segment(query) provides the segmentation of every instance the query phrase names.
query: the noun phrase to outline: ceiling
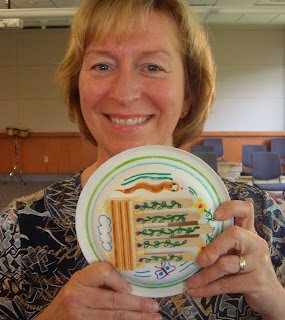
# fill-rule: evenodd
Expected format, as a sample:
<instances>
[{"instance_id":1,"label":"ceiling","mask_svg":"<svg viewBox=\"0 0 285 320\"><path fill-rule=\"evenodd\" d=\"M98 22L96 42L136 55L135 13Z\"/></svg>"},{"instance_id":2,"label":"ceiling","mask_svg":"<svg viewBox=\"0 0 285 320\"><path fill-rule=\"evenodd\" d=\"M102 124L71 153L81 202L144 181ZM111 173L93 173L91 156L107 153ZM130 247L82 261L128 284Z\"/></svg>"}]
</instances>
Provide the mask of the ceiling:
<instances>
[{"instance_id":1,"label":"ceiling","mask_svg":"<svg viewBox=\"0 0 285 320\"><path fill-rule=\"evenodd\" d=\"M215 27L223 27L228 26L236 28L241 28L247 26L263 27L285 30L285 0L188 0L188 2L193 8L203 22ZM0 23L2 19L20 18L22 27L26 28L33 27L64 27L70 25L74 13L76 9L83 0L0 0Z\"/></svg>"}]
</instances>

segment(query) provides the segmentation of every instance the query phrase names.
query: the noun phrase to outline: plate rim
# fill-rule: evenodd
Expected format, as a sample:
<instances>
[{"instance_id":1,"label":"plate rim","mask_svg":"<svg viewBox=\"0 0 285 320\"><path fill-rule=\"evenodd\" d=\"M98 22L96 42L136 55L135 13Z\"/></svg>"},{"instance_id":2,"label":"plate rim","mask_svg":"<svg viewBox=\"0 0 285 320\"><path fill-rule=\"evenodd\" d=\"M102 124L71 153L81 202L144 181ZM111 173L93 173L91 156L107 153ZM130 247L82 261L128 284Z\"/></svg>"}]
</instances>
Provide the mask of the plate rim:
<instances>
[{"instance_id":1,"label":"plate rim","mask_svg":"<svg viewBox=\"0 0 285 320\"><path fill-rule=\"evenodd\" d=\"M129 149L120 153L109 159L98 168L96 170L89 178L81 192L76 209L76 217L75 221L76 227L76 231L80 248L86 260L90 263L97 261L102 261L99 256L95 253L96 260L91 255L89 249L84 248L84 236L86 236L86 227L88 230L88 218L91 205L95 194L109 177L120 168L125 166L132 162L139 161L146 159L154 158L166 160L177 161L184 166L190 167L190 169L201 175L214 192L218 200L218 205L225 201L230 199L228 192L222 180L216 172L211 167L198 157L182 149L167 146L155 145L148 145ZM160 297L167 296L183 292L184 283L187 276L185 278L178 280L172 284L164 284L161 286L149 286L149 284L141 284L131 283L131 286L143 291L148 290L152 290L151 294L143 294L141 295L152 297ZM160 294L156 295L153 290L168 290L171 286L171 294L164 295ZM222 231L227 227L233 224L233 218L222 222ZM192 159L202 167L197 170L197 165L189 163ZM88 204L82 200L86 193L88 196ZM84 232L82 232L82 215L85 221L84 224ZM88 234L88 242L92 247L92 244ZM80 213L84 207L84 215ZM205 173L209 174L210 171L210 177L206 176ZM124 278L124 272L119 272L121 274ZM188 163L186 161L185 156L187 156ZM101 181L95 184L95 182L99 180ZM176 293L175 292L174 288L177 288ZM137 291L135 294L140 295ZM200 268L194 272L195 274ZM80 214L81 219L78 218Z\"/></svg>"}]
</instances>

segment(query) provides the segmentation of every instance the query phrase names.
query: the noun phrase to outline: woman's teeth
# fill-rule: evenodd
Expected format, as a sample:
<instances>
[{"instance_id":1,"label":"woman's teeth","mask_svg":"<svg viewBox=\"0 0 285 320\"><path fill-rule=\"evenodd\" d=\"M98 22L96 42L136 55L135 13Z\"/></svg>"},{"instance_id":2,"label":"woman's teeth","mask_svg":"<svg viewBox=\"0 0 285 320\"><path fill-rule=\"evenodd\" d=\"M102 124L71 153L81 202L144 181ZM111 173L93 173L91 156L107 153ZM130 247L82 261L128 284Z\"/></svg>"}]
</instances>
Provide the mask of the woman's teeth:
<instances>
[{"instance_id":1,"label":"woman's teeth","mask_svg":"<svg viewBox=\"0 0 285 320\"><path fill-rule=\"evenodd\" d=\"M129 126L143 123L149 119L151 117L149 116L142 116L144 117L139 117L127 119L123 119L115 117L110 117L111 120L114 124L125 125Z\"/></svg>"}]
</instances>

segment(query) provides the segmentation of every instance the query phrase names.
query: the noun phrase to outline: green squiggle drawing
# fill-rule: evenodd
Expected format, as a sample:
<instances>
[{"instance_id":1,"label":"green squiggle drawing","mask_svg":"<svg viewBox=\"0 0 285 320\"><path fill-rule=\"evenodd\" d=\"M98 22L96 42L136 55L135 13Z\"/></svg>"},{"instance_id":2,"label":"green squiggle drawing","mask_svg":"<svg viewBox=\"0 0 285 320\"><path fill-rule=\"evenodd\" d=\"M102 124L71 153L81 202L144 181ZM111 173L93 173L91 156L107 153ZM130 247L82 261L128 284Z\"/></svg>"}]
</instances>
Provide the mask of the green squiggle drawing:
<instances>
[{"instance_id":1,"label":"green squiggle drawing","mask_svg":"<svg viewBox=\"0 0 285 320\"><path fill-rule=\"evenodd\" d=\"M141 223L156 223L173 222L185 222L188 215L187 213L183 214L177 214L171 215L169 214L165 216L163 215L155 215L147 216L143 218L141 218Z\"/></svg>"},{"instance_id":2,"label":"green squiggle drawing","mask_svg":"<svg viewBox=\"0 0 285 320\"><path fill-rule=\"evenodd\" d=\"M185 239L182 241L174 241L174 242L168 239L161 241L157 240L153 241L153 243L152 244L149 240L145 240L143 244L143 248L146 249L150 248L151 247L157 248L162 247L169 248L173 248L177 247L182 246L187 243L187 240Z\"/></svg>"},{"instance_id":3,"label":"green squiggle drawing","mask_svg":"<svg viewBox=\"0 0 285 320\"><path fill-rule=\"evenodd\" d=\"M144 210L148 209L155 210L168 209L172 209L176 206L177 208L181 208L182 206L180 203L174 200L171 200L171 204L168 205L165 200L161 202L153 201L151 203L151 205L150 205L146 202L143 203L143 205L136 204L135 207L135 209L140 210Z\"/></svg>"},{"instance_id":4,"label":"green squiggle drawing","mask_svg":"<svg viewBox=\"0 0 285 320\"><path fill-rule=\"evenodd\" d=\"M159 262L163 263L164 262L172 261L175 262L179 262L183 260L183 256L182 255L168 254L164 256L159 256L151 255L149 258L145 257L139 259L140 262L143 263Z\"/></svg>"},{"instance_id":5,"label":"green squiggle drawing","mask_svg":"<svg viewBox=\"0 0 285 320\"><path fill-rule=\"evenodd\" d=\"M173 181L173 179L171 177L171 173L164 173L150 172L152 173L147 173L137 174L124 179L124 182L120 185L126 185L130 183L134 182L140 179L147 179L157 181L162 180L166 180Z\"/></svg>"},{"instance_id":6,"label":"green squiggle drawing","mask_svg":"<svg viewBox=\"0 0 285 320\"><path fill-rule=\"evenodd\" d=\"M168 229L163 227L159 229L146 228L139 233L145 236L152 236L150 237L156 236L167 235L171 236L182 235L189 235L195 232L195 230L199 230L200 228L200 226L198 225L194 227L178 227L174 229Z\"/></svg>"}]
</instances>

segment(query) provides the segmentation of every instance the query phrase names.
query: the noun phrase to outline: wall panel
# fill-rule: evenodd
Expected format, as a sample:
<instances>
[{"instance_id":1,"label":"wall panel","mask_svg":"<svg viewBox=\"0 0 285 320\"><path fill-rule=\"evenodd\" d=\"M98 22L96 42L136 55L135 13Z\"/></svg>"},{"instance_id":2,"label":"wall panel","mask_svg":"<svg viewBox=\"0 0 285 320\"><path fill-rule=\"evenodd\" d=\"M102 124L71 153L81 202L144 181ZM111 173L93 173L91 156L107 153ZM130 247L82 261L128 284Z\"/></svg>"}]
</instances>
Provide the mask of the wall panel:
<instances>
[{"instance_id":1,"label":"wall panel","mask_svg":"<svg viewBox=\"0 0 285 320\"><path fill-rule=\"evenodd\" d=\"M79 133L31 133L27 138L18 138L19 148L20 153L19 160L19 164L23 174L60 174L71 173L84 168L96 161L97 149L88 142L80 137ZM6 137L3 133L0 136L0 146L3 153L9 155L6 160L0 163L0 174L10 173L15 163L15 150L14 152L15 139L11 137Z\"/></svg>"},{"instance_id":2,"label":"wall panel","mask_svg":"<svg viewBox=\"0 0 285 320\"><path fill-rule=\"evenodd\" d=\"M78 133L69 132L71 133L31 133L27 138L19 138L20 166L22 173L27 174L63 174L75 172L88 166L96 161L97 149L88 142L80 137ZM275 137L285 137L285 132L281 132L205 132L199 139L185 144L182 149L189 151L192 144L201 144L204 137L222 137L224 145L224 158L229 161L241 162L241 150L243 144L255 144L264 143L269 151L270 147L270 140ZM0 157L0 174L8 174L12 170L15 163L15 142L14 138L8 137L4 134L0 134L0 145L1 153L6 156ZM45 163L45 157L49 159Z\"/></svg>"}]
</instances>

